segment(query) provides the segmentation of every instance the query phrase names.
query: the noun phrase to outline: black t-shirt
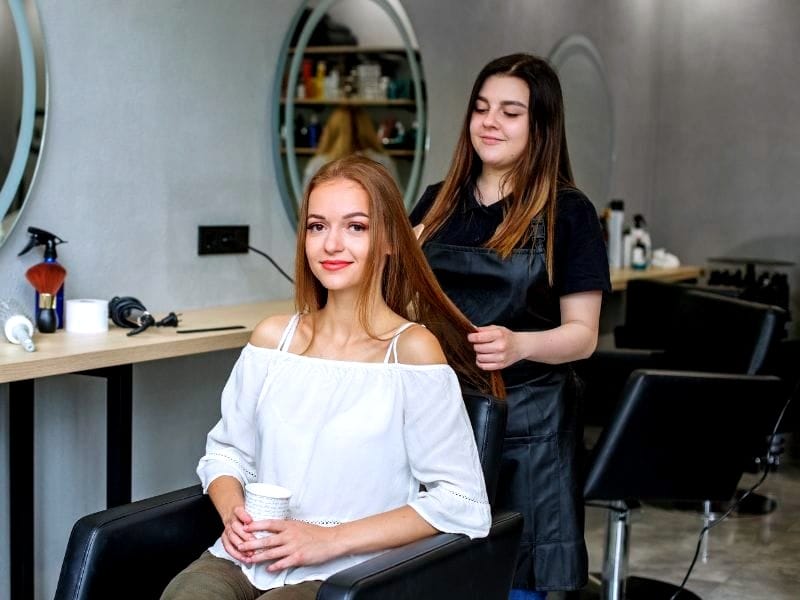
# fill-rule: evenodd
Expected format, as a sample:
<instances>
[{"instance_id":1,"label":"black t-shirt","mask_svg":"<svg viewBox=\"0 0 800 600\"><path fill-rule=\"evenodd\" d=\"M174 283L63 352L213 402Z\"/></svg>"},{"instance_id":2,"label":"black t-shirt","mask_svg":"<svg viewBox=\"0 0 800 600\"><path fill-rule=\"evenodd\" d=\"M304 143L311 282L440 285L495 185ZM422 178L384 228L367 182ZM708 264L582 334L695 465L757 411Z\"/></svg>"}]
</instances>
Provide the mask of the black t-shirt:
<instances>
[{"instance_id":1,"label":"black t-shirt","mask_svg":"<svg viewBox=\"0 0 800 600\"><path fill-rule=\"evenodd\" d=\"M554 289L559 296L575 293L598 290L607 292L611 290L607 253L596 211L586 196L575 188L565 188L558 191L557 196L554 256ZM505 199L486 207L477 202L471 189L463 194L452 216L436 234L433 239L440 243L473 247L483 246L491 237L503 219ZM430 208L441 186L441 182L427 188L410 214L411 225L417 225Z\"/></svg>"}]
</instances>

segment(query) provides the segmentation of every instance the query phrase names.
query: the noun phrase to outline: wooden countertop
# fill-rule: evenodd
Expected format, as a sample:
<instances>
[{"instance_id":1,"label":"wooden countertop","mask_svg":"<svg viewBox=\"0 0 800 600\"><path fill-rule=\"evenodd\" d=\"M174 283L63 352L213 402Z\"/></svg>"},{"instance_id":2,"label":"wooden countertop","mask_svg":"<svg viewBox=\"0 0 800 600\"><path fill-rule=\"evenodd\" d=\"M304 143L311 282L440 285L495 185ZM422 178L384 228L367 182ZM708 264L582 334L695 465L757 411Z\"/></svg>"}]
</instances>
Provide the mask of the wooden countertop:
<instances>
[{"instance_id":1,"label":"wooden countertop","mask_svg":"<svg viewBox=\"0 0 800 600\"><path fill-rule=\"evenodd\" d=\"M36 352L28 353L21 346L0 341L0 384L9 382L107 367L243 347L247 342L255 325L264 318L276 314L287 314L294 311L292 300L266 302L181 311L179 329L207 328L242 324L244 329L200 333L178 334L175 328L151 328L133 337L125 336L130 331L110 324L108 333L94 334L67 333L61 330L53 334L35 334Z\"/></svg>"},{"instance_id":2,"label":"wooden countertop","mask_svg":"<svg viewBox=\"0 0 800 600\"><path fill-rule=\"evenodd\" d=\"M612 291L620 291L625 290L629 281L635 279L647 279L668 282L673 282L697 278L701 276L703 272L703 268L696 266L681 266L673 268L650 268L642 270L634 269L611 269L611 279Z\"/></svg>"},{"instance_id":3,"label":"wooden countertop","mask_svg":"<svg viewBox=\"0 0 800 600\"><path fill-rule=\"evenodd\" d=\"M293 312L293 302L289 300L276 301L181 311L180 329L206 328L230 325L244 325L244 329L188 334L178 334L175 328L151 328L137 336L127 337L129 330L110 325L108 333L98 334L78 334L59 331L53 334L36 334L34 338L37 348L33 353L25 352L21 346L0 341L0 384L9 382L115 366L243 347L256 324L267 316ZM703 269L695 266L682 266L677 268L636 270L630 269L611 269L612 291L626 290L628 281L635 279L651 279L663 281L677 281L699 277Z\"/></svg>"}]
</instances>

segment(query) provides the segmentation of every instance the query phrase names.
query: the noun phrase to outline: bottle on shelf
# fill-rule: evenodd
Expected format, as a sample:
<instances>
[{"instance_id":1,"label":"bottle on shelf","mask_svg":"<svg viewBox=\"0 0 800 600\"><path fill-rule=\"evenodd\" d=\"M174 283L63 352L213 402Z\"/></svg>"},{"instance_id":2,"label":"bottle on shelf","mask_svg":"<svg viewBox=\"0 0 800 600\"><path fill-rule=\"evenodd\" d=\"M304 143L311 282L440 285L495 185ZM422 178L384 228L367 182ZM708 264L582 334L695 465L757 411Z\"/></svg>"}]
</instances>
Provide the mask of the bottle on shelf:
<instances>
[{"instance_id":1,"label":"bottle on shelf","mask_svg":"<svg viewBox=\"0 0 800 600\"><path fill-rule=\"evenodd\" d=\"M637 239L632 249L630 265L632 269L641 270L646 269L648 265L647 258L647 251L642 239Z\"/></svg>"},{"instance_id":2,"label":"bottle on shelf","mask_svg":"<svg viewBox=\"0 0 800 600\"><path fill-rule=\"evenodd\" d=\"M307 129L308 133L308 147L315 148L318 146L321 133L321 127L317 113L311 113L309 124Z\"/></svg>"},{"instance_id":3,"label":"bottle on shelf","mask_svg":"<svg viewBox=\"0 0 800 600\"><path fill-rule=\"evenodd\" d=\"M312 63L311 59L304 59L302 63L302 80L305 90L305 98L309 99L313 99L316 97L315 90L315 82L312 73Z\"/></svg>"},{"instance_id":4,"label":"bottle on shelf","mask_svg":"<svg viewBox=\"0 0 800 600\"><path fill-rule=\"evenodd\" d=\"M340 91L340 77L337 69L333 69L325 78L324 86L325 88L324 97L330 99L339 99L341 94Z\"/></svg>"},{"instance_id":5,"label":"bottle on shelf","mask_svg":"<svg viewBox=\"0 0 800 600\"><path fill-rule=\"evenodd\" d=\"M380 99L380 84L381 70L379 65L370 63L363 63L358 65L357 71L359 86L359 91L358 96L363 99L372 100Z\"/></svg>"},{"instance_id":6,"label":"bottle on shelf","mask_svg":"<svg viewBox=\"0 0 800 600\"><path fill-rule=\"evenodd\" d=\"M344 79L343 89L344 97L347 98L356 98L359 94L359 84L357 71L354 67Z\"/></svg>"},{"instance_id":7,"label":"bottle on shelf","mask_svg":"<svg viewBox=\"0 0 800 600\"><path fill-rule=\"evenodd\" d=\"M651 238L646 228L646 221L642 214L636 214L633 219L634 223L633 228L624 236L623 247L623 266L639 269L647 268L651 264L652 258L652 247ZM634 258L637 246L642 251Z\"/></svg>"},{"instance_id":8,"label":"bottle on shelf","mask_svg":"<svg viewBox=\"0 0 800 600\"><path fill-rule=\"evenodd\" d=\"M624 201L620 199L612 199L609 204L610 210L607 223L608 237L608 256L610 268L621 268L623 265L623 243L622 236L624 217Z\"/></svg>"},{"instance_id":9,"label":"bottle on shelf","mask_svg":"<svg viewBox=\"0 0 800 600\"><path fill-rule=\"evenodd\" d=\"M294 142L296 147L307 147L309 135L308 128L301 114L297 114L295 118L294 129Z\"/></svg>"},{"instance_id":10,"label":"bottle on shelf","mask_svg":"<svg viewBox=\"0 0 800 600\"><path fill-rule=\"evenodd\" d=\"M314 83L315 91L315 98L327 99L325 86L326 72L326 65L324 61L317 61L316 72Z\"/></svg>"}]
</instances>

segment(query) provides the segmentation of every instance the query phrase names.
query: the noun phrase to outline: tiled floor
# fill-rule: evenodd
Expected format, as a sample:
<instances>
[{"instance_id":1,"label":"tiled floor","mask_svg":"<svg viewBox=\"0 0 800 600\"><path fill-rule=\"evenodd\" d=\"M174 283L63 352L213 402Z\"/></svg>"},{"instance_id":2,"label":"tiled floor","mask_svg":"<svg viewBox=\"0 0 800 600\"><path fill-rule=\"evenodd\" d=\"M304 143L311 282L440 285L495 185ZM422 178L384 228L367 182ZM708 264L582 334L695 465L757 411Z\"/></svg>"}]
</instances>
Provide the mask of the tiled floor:
<instances>
[{"instance_id":1,"label":"tiled floor","mask_svg":"<svg viewBox=\"0 0 800 600\"><path fill-rule=\"evenodd\" d=\"M698 561L686 587L706 600L800 599L800 460L792 458L785 461L776 472L769 476L759 491L777 500L777 509L766 516L734 516L711 530L708 563ZM631 522L629 574L680 583L691 561L703 521L699 513L670 510L645 505L633 513ZM587 511L586 537L590 556L590 570L596 572L601 570L605 540L606 510L590 507ZM752 485L758 478L754 475L746 474L741 484Z\"/></svg>"}]
</instances>

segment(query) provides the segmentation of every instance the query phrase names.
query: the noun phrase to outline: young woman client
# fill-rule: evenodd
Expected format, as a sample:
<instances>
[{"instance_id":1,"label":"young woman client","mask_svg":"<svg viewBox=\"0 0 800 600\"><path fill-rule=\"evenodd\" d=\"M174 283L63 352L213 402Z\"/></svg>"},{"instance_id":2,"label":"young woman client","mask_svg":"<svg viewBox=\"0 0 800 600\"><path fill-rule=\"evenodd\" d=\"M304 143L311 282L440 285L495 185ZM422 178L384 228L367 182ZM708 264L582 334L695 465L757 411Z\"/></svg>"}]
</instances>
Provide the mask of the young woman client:
<instances>
[{"instance_id":1,"label":"young woman client","mask_svg":"<svg viewBox=\"0 0 800 600\"><path fill-rule=\"evenodd\" d=\"M222 394L222 418L208 435L206 450L197 471L223 522L225 531L211 549L171 581L162 598L269 599L314 598L323 579L386 550L445 530L482 538L490 528L490 510L476 447L455 372L477 388L502 394L498 376L479 370L466 337L474 328L441 292L406 219L399 191L386 169L367 158L352 156L325 165L312 179L302 205L296 257L296 315L269 318L258 325L235 366ZM291 520L253 521L244 509L243 486L259 480L291 489ZM254 538L257 530L273 533L267 538Z\"/></svg>"}]
</instances>

